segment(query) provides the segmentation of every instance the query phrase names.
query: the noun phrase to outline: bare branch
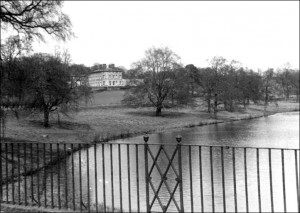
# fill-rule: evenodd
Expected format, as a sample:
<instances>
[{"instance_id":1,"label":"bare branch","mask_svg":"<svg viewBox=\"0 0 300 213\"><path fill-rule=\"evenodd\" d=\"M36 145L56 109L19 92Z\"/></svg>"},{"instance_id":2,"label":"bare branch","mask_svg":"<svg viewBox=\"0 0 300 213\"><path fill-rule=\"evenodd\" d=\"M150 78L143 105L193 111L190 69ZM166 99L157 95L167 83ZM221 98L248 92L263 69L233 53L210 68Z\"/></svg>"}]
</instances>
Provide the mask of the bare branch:
<instances>
[{"instance_id":1,"label":"bare branch","mask_svg":"<svg viewBox=\"0 0 300 213\"><path fill-rule=\"evenodd\" d=\"M59 39L65 40L70 38L74 35L71 30L72 25L70 20L68 16L61 11L62 1L60 0L55 0L23 1L19 0L11 1L1 1L1 22L4 23L0 26L4 29L6 25L12 26L15 31L19 34L21 33L26 35L28 37L32 37L34 36L44 41L42 32L46 32L46 33L55 37Z\"/></svg>"}]
</instances>

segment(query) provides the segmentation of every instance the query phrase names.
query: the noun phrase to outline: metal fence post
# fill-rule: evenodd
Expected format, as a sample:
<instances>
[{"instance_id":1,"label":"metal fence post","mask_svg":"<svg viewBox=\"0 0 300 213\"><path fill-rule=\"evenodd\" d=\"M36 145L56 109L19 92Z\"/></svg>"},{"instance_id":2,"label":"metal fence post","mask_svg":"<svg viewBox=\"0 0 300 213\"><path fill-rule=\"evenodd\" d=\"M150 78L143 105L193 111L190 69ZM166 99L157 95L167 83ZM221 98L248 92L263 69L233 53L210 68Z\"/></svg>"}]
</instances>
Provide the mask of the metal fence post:
<instances>
[{"instance_id":1,"label":"metal fence post","mask_svg":"<svg viewBox=\"0 0 300 213\"><path fill-rule=\"evenodd\" d=\"M2 143L0 143L0 204L2 201L2 192L3 194L2 185ZM19 164L18 165L19 167Z\"/></svg>"},{"instance_id":2,"label":"metal fence post","mask_svg":"<svg viewBox=\"0 0 300 213\"><path fill-rule=\"evenodd\" d=\"M179 174L179 178L178 182L179 180L180 194L180 204L181 212L184 212L183 194L182 177L182 159L181 150L182 152L181 147L182 149L181 142L182 138L179 134L176 138L178 149L178 162Z\"/></svg>"},{"instance_id":3,"label":"metal fence post","mask_svg":"<svg viewBox=\"0 0 300 213\"><path fill-rule=\"evenodd\" d=\"M145 166L145 173L146 189L146 202L147 212L150 212L150 208L149 193L149 183L150 179L148 171L148 145L147 143L149 139L149 137L150 136L146 135L142 138L144 138L145 145L144 146L144 150Z\"/></svg>"}]
</instances>

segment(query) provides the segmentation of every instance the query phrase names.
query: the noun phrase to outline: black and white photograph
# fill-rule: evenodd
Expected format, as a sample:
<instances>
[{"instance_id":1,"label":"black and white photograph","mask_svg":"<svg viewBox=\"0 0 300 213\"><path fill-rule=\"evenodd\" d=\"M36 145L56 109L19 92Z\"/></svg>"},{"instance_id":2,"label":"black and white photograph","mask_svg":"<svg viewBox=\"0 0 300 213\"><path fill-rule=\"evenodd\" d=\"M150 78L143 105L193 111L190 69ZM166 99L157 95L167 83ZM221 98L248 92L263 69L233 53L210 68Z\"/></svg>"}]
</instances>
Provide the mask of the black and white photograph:
<instances>
[{"instance_id":1,"label":"black and white photograph","mask_svg":"<svg viewBox=\"0 0 300 213\"><path fill-rule=\"evenodd\" d=\"M300 212L300 186L299 103L299 1L123 1L1 0L0 106L0 212L56 212L60 213L99 212L255 212Z\"/></svg>"}]
</instances>

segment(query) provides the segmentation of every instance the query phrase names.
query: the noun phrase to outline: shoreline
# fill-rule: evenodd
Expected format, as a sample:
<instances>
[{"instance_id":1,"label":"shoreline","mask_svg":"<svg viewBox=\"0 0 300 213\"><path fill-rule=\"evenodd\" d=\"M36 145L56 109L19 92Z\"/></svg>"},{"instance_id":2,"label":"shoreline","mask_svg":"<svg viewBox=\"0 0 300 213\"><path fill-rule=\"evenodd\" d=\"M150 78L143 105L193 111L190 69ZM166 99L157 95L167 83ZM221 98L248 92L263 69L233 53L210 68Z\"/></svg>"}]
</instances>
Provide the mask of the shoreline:
<instances>
[{"instance_id":1,"label":"shoreline","mask_svg":"<svg viewBox=\"0 0 300 213\"><path fill-rule=\"evenodd\" d=\"M277 114L282 113L294 112L298 112L300 111L299 107L298 109L286 110L274 112L268 112L267 114L257 115L253 115L249 114L248 116L240 118L233 118L229 120L220 120L218 119L206 122L200 122L197 124L192 123L182 126L171 128L160 130L162 129L155 130L151 130L144 132L122 133L118 135L112 135L114 136L108 138L104 138L100 141L96 142L92 142L91 144L105 143L109 143L115 140L124 139L129 139L129 138L141 136L147 134L154 134L166 132L170 132L176 130L205 126L232 122L246 120L250 120L259 118L266 117Z\"/></svg>"},{"instance_id":2,"label":"shoreline","mask_svg":"<svg viewBox=\"0 0 300 213\"><path fill-rule=\"evenodd\" d=\"M299 111L299 103L285 103L285 105L276 108L270 105L265 113L262 106L258 105L252 105L241 111L230 112L224 111L219 111L216 117L212 114L197 109L181 108L173 108L164 111L162 117L154 117L149 109L141 108L137 109L127 108L111 109L113 108L103 108L90 111L86 110L74 120L64 121L64 125L76 126L79 129L62 127L56 127L54 121L52 127L47 129L38 124L36 120L32 120L16 121L10 125L11 134L6 134L1 140L6 143L37 143L82 144L88 145L89 144L106 143L114 140L125 139L140 136L146 134L151 134L174 131L180 129L205 126L210 125L257 118L273 115L279 113ZM94 118L96 113L99 113L98 117ZM22 127L14 129L18 125ZM107 117L102 118L103 114ZM113 118L109 119L111 115ZM116 110L116 116L114 113ZM127 126L129 122L130 126Z\"/></svg>"}]
</instances>

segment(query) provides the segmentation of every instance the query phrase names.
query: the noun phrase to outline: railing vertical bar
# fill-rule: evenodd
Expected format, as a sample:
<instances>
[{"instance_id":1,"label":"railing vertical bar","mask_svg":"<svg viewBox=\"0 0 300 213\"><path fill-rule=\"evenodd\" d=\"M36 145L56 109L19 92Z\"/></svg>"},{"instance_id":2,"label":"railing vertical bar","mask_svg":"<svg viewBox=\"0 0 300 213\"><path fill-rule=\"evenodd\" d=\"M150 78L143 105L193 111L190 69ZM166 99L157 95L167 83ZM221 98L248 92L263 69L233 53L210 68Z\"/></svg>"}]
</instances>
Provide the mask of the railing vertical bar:
<instances>
[{"instance_id":1,"label":"railing vertical bar","mask_svg":"<svg viewBox=\"0 0 300 213\"><path fill-rule=\"evenodd\" d=\"M284 151L285 150L281 149L282 165L282 174L283 190L283 194L284 208L284 212L286 212L286 196L285 181L285 167L284 163L285 165L284 160Z\"/></svg>"},{"instance_id":2,"label":"railing vertical bar","mask_svg":"<svg viewBox=\"0 0 300 213\"><path fill-rule=\"evenodd\" d=\"M189 146L189 163L190 179L190 190L191 206L191 211L194 212L193 196L193 187L192 172L192 166L191 151L191 146Z\"/></svg>"},{"instance_id":3,"label":"railing vertical bar","mask_svg":"<svg viewBox=\"0 0 300 213\"><path fill-rule=\"evenodd\" d=\"M75 182L74 167L74 148L72 143L71 145L71 155L72 171L72 200L73 208L74 212L76 210L75 201Z\"/></svg>"},{"instance_id":4,"label":"railing vertical bar","mask_svg":"<svg viewBox=\"0 0 300 213\"><path fill-rule=\"evenodd\" d=\"M121 212L123 212L123 208L122 195L122 182L121 167L121 148L119 143L118 145L118 152L119 168L119 186L120 202L120 208Z\"/></svg>"},{"instance_id":5,"label":"railing vertical bar","mask_svg":"<svg viewBox=\"0 0 300 213\"><path fill-rule=\"evenodd\" d=\"M204 212L204 208L203 195L203 185L202 170L202 148L203 147L199 146L199 167L200 179L200 183L201 199L201 212Z\"/></svg>"},{"instance_id":6,"label":"railing vertical bar","mask_svg":"<svg viewBox=\"0 0 300 213\"><path fill-rule=\"evenodd\" d=\"M236 172L235 157L235 147L232 147L232 152L233 168L233 173L234 189L234 196L235 208L235 212L237 212L237 207L238 209L237 202L237 196L236 181Z\"/></svg>"},{"instance_id":7,"label":"railing vertical bar","mask_svg":"<svg viewBox=\"0 0 300 213\"><path fill-rule=\"evenodd\" d=\"M5 162L6 170L5 174L6 178L6 203L8 203L9 199L9 193L8 178L8 145L9 144L5 143L5 157L6 161L5 159L6 164Z\"/></svg>"},{"instance_id":8,"label":"railing vertical bar","mask_svg":"<svg viewBox=\"0 0 300 213\"><path fill-rule=\"evenodd\" d=\"M44 142L43 147L43 164L44 172L43 176L44 175L43 179L44 189L44 206L46 209L47 205L47 183L46 170L45 165L46 167L46 145Z\"/></svg>"},{"instance_id":9,"label":"railing vertical bar","mask_svg":"<svg viewBox=\"0 0 300 213\"><path fill-rule=\"evenodd\" d=\"M260 183L260 176L259 161L259 150L260 149L256 148L256 152L257 150L256 154L257 168L257 180L258 184L257 182L258 186L258 200L259 208L259 212L261 212L261 198Z\"/></svg>"},{"instance_id":10,"label":"railing vertical bar","mask_svg":"<svg viewBox=\"0 0 300 213\"><path fill-rule=\"evenodd\" d=\"M68 209L68 179L67 164L67 155L66 144L64 144L64 158L65 164L64 171L65 175L64 173L65 177L65 208Z\"/></svg>"},{"instance_id":11,"label":"railing vertical bar","mask_svg":"<svg viewBox=\"0 0 300 213\"><path fill-rule=\"evenodd\" d=\"M102 171L103 177L103 194L104 208L104 212L106 212L106 192L105 177L105 159L104 144L102 144L102 169L103 173Z\"/></svg>"},{"instance_id":12,"label":"railing vertical bar","mask_svg":"<svg viewBox=\"0 0 300 213\"><path fill-rule=\"evenodd\" d=\"M226 213L226 201L225 186L225 179L224 164L224 149L225 148L221 147L221 159L222 175L222 184L223 200L223 212Z\"/></svg>"},{"instance_id":13,"label":"railing vertical bar","mask_svg":"<svg viewBox=\"0 0 300 213\"><path fill-rule=\"evenodd\" d=\"M269 170L270 186L270 190L271 206L271 212L274 212L274 208L273 197L273 190L272 175L272 157L271 153L272 153L270 148L268 149L269 157Z\"/></svg>"},{"instance_id":14,"label":"railing vertical bar","mask_svg":"<svg viewBox=\"0 0 300 213\"><path fill-rule=\"evenodd\" d=\"M111 163L110 161L111 169L111 190L112 206L112 210L114 213L114 207L115 209L114 204L114 182L113 175L114 177L113 168L113 155L112 144L110 144L110 159Z\"/></svg>"},{"instance_id":15,"label":"railing vertical bar","mask_svg":"<svg viewBox=\"0 0 300 213\"><path fill-rule=\"evenodd\" d=\"M137 212L140 212L140 201L139 186L139 165L138 150L138 146L136 143L135 147L136 153L136 174L137 190Z\"/></svg>"},{"instance_id":16,"label":"railing vertical bar","mask_svg":"<svg viewBox=\"0 0 300 213\"><path fill-rule=\"evenodd\" d=\"M18 205L21 205L21 190L20 192L21 185L21 181L20 176L21 178L20 165L21 167L20 162L20 143L18 143L17 146L18 160L17 158L18 164ZM1 185L1 192L2 190L2 183ZM1 144L0 146L2 146ZM1 165L2 167L2 164Z\"/></svg>"},{"instance_id":17,"label":"railing vertical bar","mask_svg":"<svg viewBox=\"0 0 300 213\"><path fill-rule=\"evenodd\" d=\"M179 188L180 186L180 204L181 212L184 212L184 205L183 201L184 203L183 194L183 186L182 169L182 147L180 143L181 142L180 140L177 144L178 148L178 162L179 172L180 184Z\"/></svg>"},{"instance_id":18,"label":"railing vertical bar","mask_svg":"<svg viewBox=\"0 0 300 213\"><path fill-rule=\"evenodd\" d=\"M88 211L89 213L91 209L90 208L90 181L89 166L89 149L86 149L87 166L87 203Z\"/></svg>"},{"instance_id":19,"label":"railing vertical bar","mask_svg":"<svg viewBox=\"0 0 300 213\"><path fill-rule=\"evenodd\" d=\"M82 173L81 169L82 171L81 165L82 161L81 163L81 144L78 144L78 149L79 161L79 165L78 163L79 167L79 186L80 202L80 212L82 212L83 199L82 196Z\"/></svg>"},{"instance_id":20,"label":"railing vertical bar","mask_svg":"<svg viewBox=\"0 0 300 213\"><path fill-rule=\"evenodd\" d=\"M145 167L145 174L146 190L146 207L147 213L151 212L150 211L150 207L149 192L149 182L150 180L148 168L148 146L147 142L148 140L147 138L146 140L144 136L144 141L145 141L144 148Z\"/></svg>"},{"instance_id":21,"label":"railing vertical bar","mask_svg":"<svg viewBox=\"0 0 300 213\"><path fill-rule=\"evenodd\" d=\"M29 175L31 176L31 206L35 205L34 204L34 191L33 178L33 174ZM30 143L30 166L32 172L33 170L33 145L34 144Z\"/></svg>"},{"instance_id":22,"label":"railing vertical bar","mask_svg":"<svg viewBox=\"0 0 300 213\"><path fill-rule=\"evenodd\" d=\"M25 195L24 200L25 206L27 206L27 188L26 173L26 143L24 143L23 147L24 145L24 197Z\"/></svg>"},{"instance_id":23,"label":"railing vertical bar","mask_svg":"<svg viewBox=\"0 0 300 213\"><path fill-rule=\"evenodd\" d=\"M53 192L54 194L53 189L53 171L54 173L53 168L53 164L51 167L51 207L53 210L54 206L54 196ZM53 152L52 147L53 149L51 142L50 144L50 162L52 165L53 159Z\"/></svg>"},{"instance_id":24,"label":"railing vertical bar","mask_svg":"<svg viewBox=\"0 0 300 213\"><path fill-rule=\"evenodd\" d=\"M40 201L40 172L37 172L37 197L38 207L40 207L41 206ZM37 168L39 171L40 165L40 156L39 151L40 153L39 148L39 143L36 143L37 155Z\"/></svg>"},{"instance_id":25,"label":"railing vertical bar","mask_svg":"<svg viewBox=\"0 0 300 213\"><path fill-rule=\"evenodd\" d=\"M2 186L3 182L2 175L3 174L2 171L2 143L0 143L0 156L1 154L0 159L0 202L3 202L3 191ZM18 161L18 167L19 169L19 165L20 165Z\"/></svg>"},{"instance_id":26,"label":"railing vertical bar","mask_svg":"<svg viewBox=\"0 0 300 213\"><path fill-rule=\"evenodd\" d=\"M127 170L128 180L128 196L129 208L129 212L131 212L131 185L130 180L131 182L130 177L130 155L129 144L127 144L127 161L128 167L127 165L128 171Z\"/></svg>"},{"instance_id":27,"label":"railing vertical bar","mask_svg":"<svg viewBox=\"0 0 300 213\"><path fill-rule=\"evenodd\" d=\"M297 200L298 208L298 212L300 212L300 202L299 204L300 200L300 194L299 187L298 170L297 172L298 168L298 163L297 154L297 150L293 151L295 152L295 166L296 182L296 186Z\"/></svg>"},{"instance_id":28,"label":"railing vertical bar","mask_svg":"<svg viewBox=\"0 0 300 213\"><path fill-rule=\"evenodd\" d=\"M60 162L58 162L57 165L57 182L58 198L58 208L61 209L61 205L60 190ZM60 158L59 145L58 143L56 149L57 153L57 159L59 159Z\"/></svg>"},{"instance_id":29,"label":"railing vertical bar","mask_svg":"<svg viewBox=\"0 0 300 213\"><path fill-rule=\"evenodd\" d=\"M15 196L15 192L14 181L15 183L14 178L14 166L12 163L11 176L13 179L12 184L11 182L12 186L12 203L14 206L15 202L15 198L14 200ZM14 162L14 145L15 144L11 143L11 157ZM0 171L1 173L1 177L2 175L2 171ZM1 152L0 154L1 156ZM2 185L1 186L2 188Z\"/></svg>"},{"instance_id":30,"label":"railing vertical bar","mask_svg":"<svg viewBox=\"0 0 300 213\"><path fill-rule=\"evenodd\" d=\"M214 182L213 167L213 157L212 146L210 146L210 158L211 174L211 183L212 199L212 212L215 212L215 207L214 192Z\"/></svg>"},{"instance_id":31,"label":"railing vertical bar","mask_svg":"<svg viewBox=\"0 0 300 213\"><path fill-rule=\"evenodd\" d=\"M97 166L97 146L98 145L94 144L94 165L95 169L94 167L95 171L95 198L96 208L96 212L98 212L98 184L97 169L98 169Z\"/></svg>"},{"instance_id":32,"label":"railing vertical bar","mask_svg":"<svg viewBox=\"0 0 300 213\"><path fill-rule=\"evenodd\" d=\"M248 185L247 170L247 150L248 149L244 148L244 168L245 184L245 189L246 205L246 212L248 213L249 211L249 207L248 192Z\"/></svg>"}]
</instances>

